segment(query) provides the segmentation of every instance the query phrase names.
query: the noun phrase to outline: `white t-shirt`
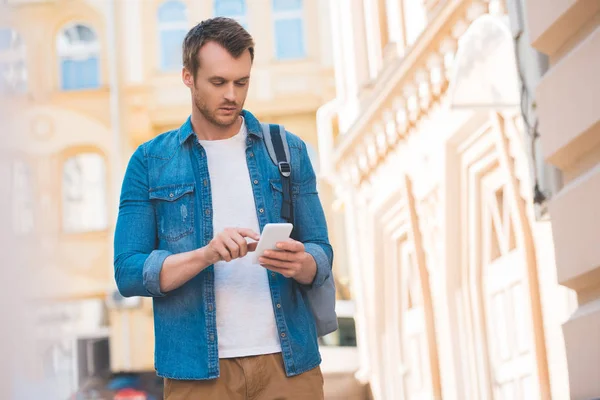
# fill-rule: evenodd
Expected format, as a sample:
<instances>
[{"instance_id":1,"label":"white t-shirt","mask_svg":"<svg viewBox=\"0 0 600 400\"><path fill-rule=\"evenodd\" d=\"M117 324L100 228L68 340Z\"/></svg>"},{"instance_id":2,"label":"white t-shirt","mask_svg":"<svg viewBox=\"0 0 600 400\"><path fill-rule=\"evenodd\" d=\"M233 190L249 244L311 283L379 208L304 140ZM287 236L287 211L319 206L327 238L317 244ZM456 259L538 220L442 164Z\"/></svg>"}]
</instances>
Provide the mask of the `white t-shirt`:
<instances>
[{"instance_id":1,"label":"white t-shirt","mask_svg":"<svg viewBox=\"0 0 600 400\"><path fill-rule=\"evenodd\" d=\"M227 262L217 262L214 267L215 277L218 347L220 358L230 358L281 352L266 269L257 264L252 264L250 252L247 256ZM223 140L201 140L200 143L206 151L211 184L213 215L213 228L215 236L226 228L249 228L259 233L259 226L249 172L246 160L246 136L248 135L243 121L240 131L235 137Z\"/></svg>"}]
</instances>

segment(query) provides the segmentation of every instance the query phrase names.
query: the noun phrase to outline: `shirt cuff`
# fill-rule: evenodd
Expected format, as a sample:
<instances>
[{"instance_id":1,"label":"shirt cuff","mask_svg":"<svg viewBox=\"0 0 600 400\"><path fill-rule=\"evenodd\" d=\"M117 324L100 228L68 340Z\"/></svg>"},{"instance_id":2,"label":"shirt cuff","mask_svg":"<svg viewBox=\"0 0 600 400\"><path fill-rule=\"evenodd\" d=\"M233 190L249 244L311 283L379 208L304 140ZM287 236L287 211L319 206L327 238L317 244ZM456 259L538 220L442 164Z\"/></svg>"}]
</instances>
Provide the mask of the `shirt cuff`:
<instances>
[{"instance_id":1,"label":"shirt cuff","mask_svg":"<svg viewBox=\"0 0 600 400\"><path fill-rule=\"evenodd\" d=\"M323 285L326 280L330 277L331 273L331 267L329 263L329 259L323 249L318 244L310 243L305 243L305 251L311 255L314 259L316 263L316 273L313 282L310 286L312 288L317 288Z\"/></svg>"},{"instance_id":2,"label":"shirt cuff","mask_svg":"<svg viewBox=\"0 0 600 400\"><path fill-rule=\"evenodd\" d=\"M154 297L162 297L166 295L160 289L160 274L165 259L173 253L165 250L155 250L150 253L144 264L143 271L143 284L147 291Z\"/></svg>"}]
</instances>

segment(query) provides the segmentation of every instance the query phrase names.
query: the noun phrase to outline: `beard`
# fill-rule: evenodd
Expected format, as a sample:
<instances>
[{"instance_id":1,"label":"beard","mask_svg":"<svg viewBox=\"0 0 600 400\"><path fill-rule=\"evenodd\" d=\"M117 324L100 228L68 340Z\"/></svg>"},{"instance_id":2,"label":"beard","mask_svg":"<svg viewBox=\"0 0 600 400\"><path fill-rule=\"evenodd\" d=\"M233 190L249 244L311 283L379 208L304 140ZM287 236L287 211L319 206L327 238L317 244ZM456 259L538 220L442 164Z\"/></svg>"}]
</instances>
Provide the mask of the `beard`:
<instances>
[{"instance_id":1,"label":"beard","mask_svg":"<svg viewBox=\"0 0 600 400\"><path fill-rule=\"evenodd\" d=\"M238 104L225 104L220 106L236 107L236 111L230 116L217 116L217 110L211 110L207 104L202 101L196 96L194 96L194 102L196 107L206 120L211 123L219 127L226 128L236 123L241 113L241 107L238 106Z\"/></svg>"}]
</instances>

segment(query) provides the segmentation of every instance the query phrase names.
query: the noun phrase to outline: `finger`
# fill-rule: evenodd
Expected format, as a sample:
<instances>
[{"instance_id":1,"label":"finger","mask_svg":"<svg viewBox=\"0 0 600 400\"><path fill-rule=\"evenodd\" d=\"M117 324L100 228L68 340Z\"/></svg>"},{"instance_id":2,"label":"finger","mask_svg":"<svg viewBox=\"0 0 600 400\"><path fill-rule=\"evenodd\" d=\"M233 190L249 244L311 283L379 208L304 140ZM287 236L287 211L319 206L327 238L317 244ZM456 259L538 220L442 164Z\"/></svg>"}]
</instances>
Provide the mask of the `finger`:
<instances>
[{"instance_id":1,"label":"finger","mask_svg":"<svg viewBox=\"0 0 600 400\"><path fill-rule=\"evenodd\" d=\"M266 264L265 265L261 265L265 268L270 271L278 273L288 278L292 277L294 275L293 270L284 268L280 268L272 265Z\"/></svg>"},{"instance_id":2,"label":"finger","mask_svg":"<svg viewBox=\"0 0 600 400\"><path fill-rule=\"evenodd\" d=\"M238 255L240 258L245 256L247 253L247 242L245 238L243 238L237 231L233 233L231 238L233 239L238 246L239 250L239 254Z\"/></svg>"},{"instance_id":3,"label":"finger","mask_svg":"<svg viewBox=\"0 0 600 400\"><path fill-rule=\"evenodd\" d=\"M260 240L260 235L256 232L250 229L244 228L237 228L237 232L243 237L248 237L257 241Z\"/></svg>"},{"instance_id":4,"label":"finger","mask_svg":"<svg viewBox=\"0 0 600 400\"><path fill-rule=\"evenodd\" d=\"M252 252L256 250L258 243L258 242L247 243L247 250L248 252Z\"/></svg>"},{"instance_id":5,"label":"finger","mask_svg":"<svg viewBox=\"0 0 600 400\"><path fill-rule=\"evenodd\" d=\"M293 261L297 258L297 253L289 252L290 251L276 250L266 250L263 254L264 257L283 261Z\"/></svg>"},{"instance_id":6,"label":"finger","mask_svg":"<svg viewBox=\"0 0 600 400\"><path fill-rule=\"evenodd\" d=\"M294 252L304 252L304 244L300 242L290 239L290 240L277 243L277 248L281 250L284 250Z\"/></svg>"},{"instance_id":7,"label":"finger","mask_svg":"<svg viewBox=\"0 0 600 400\"><path fill-rule=\"evenodd\" d=\"M220 256L221 260L223 260L227 262L231 261L231 255L223 243L219 241L220 242L215 243L214 247Z\"/></svg>"},{"instance_id":8,"label":"finger","mask_svg":"<svg viewBox=\"0 0 600 400\"><path fill-rule=\"evenodd\" d=\"M265 257L260 257L258 261L261 265L263 264L272 266L283 269L290 270L295 270L299 269L299 262L284 261L276 259Z\"/></svg>"},{"instance_id":9,"label":"finger","mask_svg":"<svg viewBox=\"0 0 600 400\"><path fill-rule=\"evenodd\" d=\"M278 272L281 271L287 271L293 269L288 266L285 266L282 261L270 259L270 258L263 257L259 257L258 262L261 266L266 267L270 267L278 270Z\"/></svg>"},{"instance_id":10,"label":"finger","mask_svg":"<svg viewBox=\"0 0 600 400\"><path fill-rule=\"evenodd\" d=\"M239 257L240 249L238 245L233 238L229 237L225 237L223 241L225 245L231 256L231 259L235 259Z\"/></svg>"}]
</instances>

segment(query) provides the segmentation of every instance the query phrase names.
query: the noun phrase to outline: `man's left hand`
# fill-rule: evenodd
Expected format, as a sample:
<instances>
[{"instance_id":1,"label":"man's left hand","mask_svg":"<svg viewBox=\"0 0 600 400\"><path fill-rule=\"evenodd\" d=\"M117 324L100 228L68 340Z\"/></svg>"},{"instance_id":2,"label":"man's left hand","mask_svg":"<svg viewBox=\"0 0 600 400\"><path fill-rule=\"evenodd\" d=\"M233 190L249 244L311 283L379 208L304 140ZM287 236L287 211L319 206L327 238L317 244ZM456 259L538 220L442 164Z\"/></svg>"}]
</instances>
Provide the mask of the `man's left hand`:
<instances>
[{"instance_id":1,"label":"man's left hand","mask_svg":"<svg viewBox=\"0 0 600 400\"><path fill-rule=\"evenodd\" d=\"M259 258L259 263L264 267L272 271L277 272L288 278L292 278L302 284L308 285L312 283L316 274L316 263L313 257L309 253L305 252L305 248L303 243L291 239L287 241L277 243L277 250L268 250L264 252L262 257Z\"/></svg>"}]
</instances>

